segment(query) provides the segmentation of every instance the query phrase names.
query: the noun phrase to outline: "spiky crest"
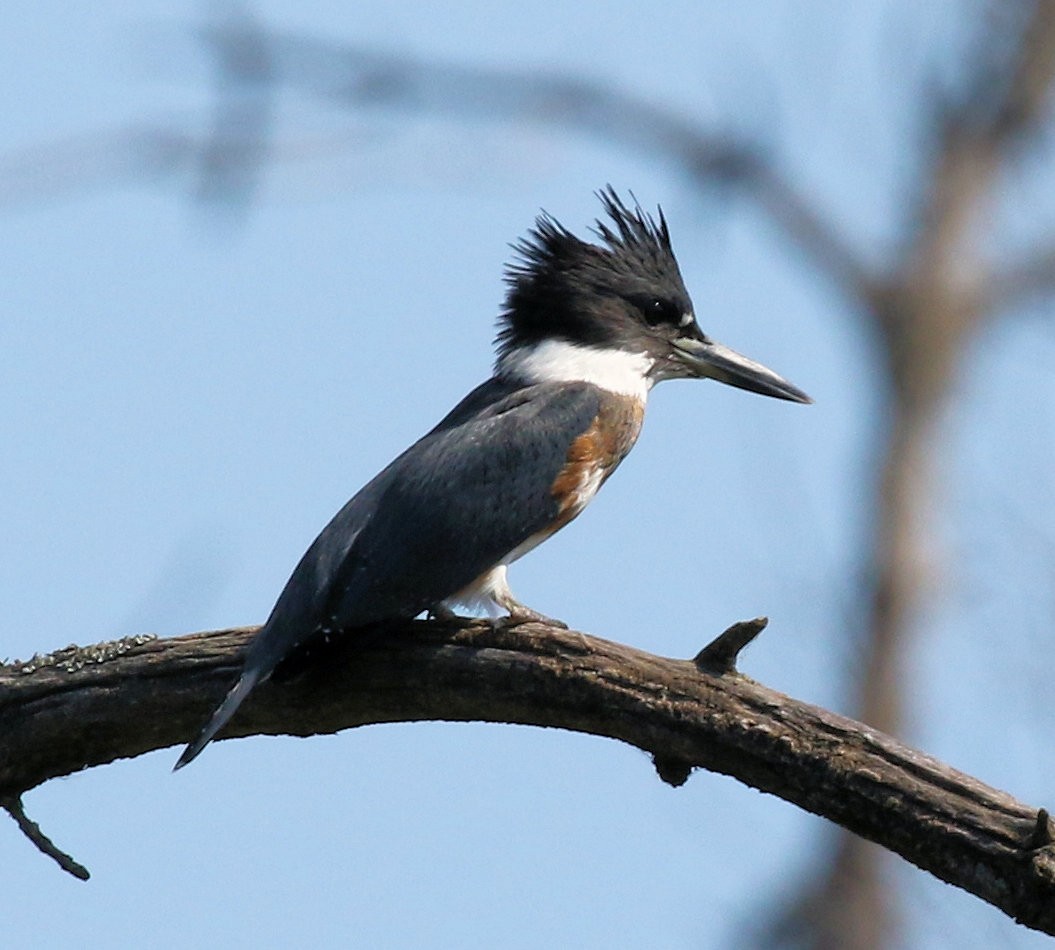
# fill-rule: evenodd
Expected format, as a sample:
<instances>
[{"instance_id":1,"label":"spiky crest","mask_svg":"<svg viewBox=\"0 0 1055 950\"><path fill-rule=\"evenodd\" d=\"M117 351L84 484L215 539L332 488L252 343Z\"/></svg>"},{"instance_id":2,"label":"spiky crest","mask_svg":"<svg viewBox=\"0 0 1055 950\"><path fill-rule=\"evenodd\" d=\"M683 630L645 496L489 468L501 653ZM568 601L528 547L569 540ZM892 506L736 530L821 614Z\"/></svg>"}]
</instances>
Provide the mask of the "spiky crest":
<instances>
[{"instance_id":1,"label":"spiky crest","mask_svg":"<svg viewBox=\"0 0 1055 950\"><path fill-rule=\"evenodd\" d=\"M540 214L528 235L512 246L517 256L506 268L507 297L498 324L497 344L499 361L514 346L554 337L588 345L603 340L604 325L597 322L596 308L608 296L631 298L656 293L685 300L686 308L691 308L672 249L668 225L660 208L656 219L644 211L631 193L634 207L630 208L609 184L597 194L610 221L598 219L591 231L604 242L603 246L583 241L545 211Z\"/></svg>"}]
</instances>

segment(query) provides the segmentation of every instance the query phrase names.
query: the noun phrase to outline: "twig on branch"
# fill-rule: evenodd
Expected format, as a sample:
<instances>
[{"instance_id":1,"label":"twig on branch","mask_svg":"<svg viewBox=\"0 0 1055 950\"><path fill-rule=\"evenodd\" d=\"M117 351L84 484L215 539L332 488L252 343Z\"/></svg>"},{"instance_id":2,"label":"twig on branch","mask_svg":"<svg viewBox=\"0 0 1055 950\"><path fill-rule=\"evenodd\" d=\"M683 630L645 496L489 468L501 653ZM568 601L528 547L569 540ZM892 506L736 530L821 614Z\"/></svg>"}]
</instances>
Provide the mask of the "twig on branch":
<instances>
[{"instance_id":1,"label":"twig on branch","mask_svg":"<svg viewBox=\"0 0 1055 950\"><path fill-rule=\"evenodd\" d=\"M768 626L768 618L761 617L748 621L743 621L733 624L701 650L694 659L695 665L703 671L718 675L736 672L736 663L741 651L759 635Z\"/></svg>"},{"instance_id":2,"label":"twig on branch","mask_svg":"<svg viewBox=\"0 0 1055 950\"><path fill-rule=\"evenodd\" d=\"M1049 813L1046 809L1040 808L1037 814L1036 825L1029 843L1031 849L1036 850L1047 847L1055 843L1055 831Z\"/></svg>"},{"instance_id":3,"label":"twig on branch","mask_svg":"<svg viewBox=\"0 0 1055 950\"><path fill-rule=\"evenodd\" d=\"M261 685L222 735L228 738L257 734L319 735L369 723L432 720L504 722L556 727L617 739L650 753L664 779L678 784L695 768L707 768L781 797L879 843L940 878L972 892L1027 925L1055 935L1055 854L1037 810L859 723L787 697L734 672L705 673L693 661L664 658L575 632L534 624L495 629L487 622L456 623L413 621L382 626L368 636L342 638L328 648L326 658L287 683ZM99 664L0 668L0 799L9 802L48 779L184 742L229 687L254 627L142 643ZM717 653L732 655L758 621L719 636Z\"/></svg>"},{"instance_id":4,"label":"twig on branch","mask_svg":"<svg viewBox=\"0 0 1055 950\"><path fill-rule=\"evenodd\" d=\"M54 859L63 870L84 882L91 878L89 870L60 849L43 833L38 824L29 819L24 810L20 796L7 796L0 800L0 806L10 814L26 837L44 854Z\"/></svg>"}]
</instances>

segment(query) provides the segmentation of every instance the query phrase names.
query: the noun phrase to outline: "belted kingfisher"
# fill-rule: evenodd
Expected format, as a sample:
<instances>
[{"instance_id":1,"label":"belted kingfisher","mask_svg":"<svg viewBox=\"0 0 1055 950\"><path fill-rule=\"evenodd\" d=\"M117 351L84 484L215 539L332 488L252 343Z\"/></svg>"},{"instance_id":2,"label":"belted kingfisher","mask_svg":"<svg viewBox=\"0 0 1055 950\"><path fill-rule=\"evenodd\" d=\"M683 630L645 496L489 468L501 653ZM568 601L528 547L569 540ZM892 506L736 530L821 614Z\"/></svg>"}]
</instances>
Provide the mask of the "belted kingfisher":
<instances>
[{"instance_id":1,"label":"belted kingfisher","mask_svg":"<svg viewBox=\"0 0 1055 950\"><path fill-rule=\"evenodd\" d=\"M633 446L641 429L648 392L657 381L679 378L709 378L754 392L800 403L811 402L806 394L765 367L711 340L700 330L673 251L662 209L654 219L636 204L630 209L610 186L599 194L609 221L597 220L594 232L604 246L583 241L544 212L527 238L513 246L519 258L506 270L507 296L499 321L495 373L356 494L334 517L300 560L266 622L249 645L239 679L175 765L177 769L191 762L226 724L253 688L294 652L315 639L337 633L354 636L356 629L382 620L414 617L423 612L450 618L456 605L487 609L493 618L508 613L508 622L553 621L515 600L507 581L507 567L578 516Z\"/></svg>"}]
</instances>

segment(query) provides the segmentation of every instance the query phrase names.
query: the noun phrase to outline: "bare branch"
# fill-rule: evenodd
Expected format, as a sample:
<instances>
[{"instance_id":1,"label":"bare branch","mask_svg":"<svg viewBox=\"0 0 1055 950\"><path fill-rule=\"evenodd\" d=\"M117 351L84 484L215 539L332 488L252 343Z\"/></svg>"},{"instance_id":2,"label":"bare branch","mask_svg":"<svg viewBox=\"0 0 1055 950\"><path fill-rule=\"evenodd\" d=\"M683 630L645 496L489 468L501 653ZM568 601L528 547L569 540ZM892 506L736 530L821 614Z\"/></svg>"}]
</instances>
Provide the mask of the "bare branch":
<instances>
[{"instance_id":1,"label":"bare branch","mask_svg":"<svg viewBox=\"0 0 1055 950\"><path fill-rule=\"evenodd\" d=\"M996 5L991 15L1000 23L978 24L976 40L965 68L969 74L958 94L938 101L933 125L937 129L930 162L924 164L915 200L905 203L909 213L900 261L886 282L887 291L874 296L873 316L882 335L897 396L919 403L920 411L931 412L943 399L973 328L996 312L990 305L1005 306L1012 295L1033 291L1042 259L1034 260L1026 273L1009 272L1004 289L998 293L989 289L985 256L981 252L982 224L995 201L999 174L1016 149L1033 140L1043 120L1055 77L1055 4L1044 0L1032 3Z\"/></svg>"},{"instance_id":2,"label":"bare branch","mask_svg":"<svg viewBox=\"0 0 1055 950\"><path fill-rule=\"evenodd\" d=\"M978 41L979 50L975 81L967 85L963 113L980 117L994 149L1005 149L1017 139L1028 138L1035 132L1048 105L1055 76L1055 5L1048 0L1012 4L995 3L989 15L998 21L995 33L991 22L983 24Z\"/></svg>"},{"instance_id":3,"label":"bare branch","mask_svg":"<svg viewBox=\"0 0 1055 950\"><path fill-rule=\"evenodd\" d=\"M994 275L985 288L987 309L993 313L1011 310L1035 298L1055 293L1055 247L1048 247L1010 265Z\"/></svg>"},{"instance_id":4,"label":"bare branch","mask_svg":"<svg viewBox=\"0 0 1055 950\"><path fill-rule=\"evenodd\" d=\"M719 183L736 185L757 201L789 241L804 252L819 269L851 295L867 302L873 291L873 280L846 237L781 172L759 146L726 134L711 132L668 108L604 84L572 76L529 71L504 70L422 60L407 55L385 54L352 45L338 45L295 35L274 33L267 39L277 80L320 98L358 107L384 107L459 118L530 122L554 127L561 131L587 135L670 162L704 188ZM230 31L206 31L202 34L208 42L225 46L237 41Z\"/></svg>"},{"instance_id":5,"label":"bare branch","mask_svg":"<svg viewBox=\"0 0 1055 950\"><path fill-rule=\"evenodd\" d=\"M10 814L26 837L44 854L54 859L62 870L83 881L90 879L90 871L60 849L43 833L38 824L29 819L25 813L20 796L12 796L0 799L0 806Z\"/></svg>"},{"instance_id":6,"label":"bare branch","mask_svg":"<svg viewBox=\"0 0 1055 950\"><path fill-rule=\"evenodd\" d=\"M248 10L235 5L224 5L216 12L219 20L213 31L215 41L211 44L217 76L215 109L212 126L198 156L200 172L198 196L201 201L215 203L219 200L229 207L246 207L251 200L271 148L275 86L272 77L267 34Z\"/></svg>"},{"instance_id":7,"label":"bare branch","mask_svg":"<svg viewBox=\"0 0 1055 950\"><path fill-rule=\"evenodd\" d=\"M836 822L896 852L918 866L981 897L1031 927L1055 934L1055 847L1037 832L1039 811L859 723L794 700L735 673L716 675L701 672L692 661L667 659L574 632L533 624L495 630L487 623L411 622L386 626L327 648L326 663L309 663L307 671L285 683L266 683L246 704L224 735L331 733L367 723L430 720L478 720L557 727L617 739L651 753L667 780L684 779L695 766L727 774ZM0 797L9 802L47 779L185 741L229 687L253 627L141 643L102 662L0 666Z\"/></svg>"}]
</instances>

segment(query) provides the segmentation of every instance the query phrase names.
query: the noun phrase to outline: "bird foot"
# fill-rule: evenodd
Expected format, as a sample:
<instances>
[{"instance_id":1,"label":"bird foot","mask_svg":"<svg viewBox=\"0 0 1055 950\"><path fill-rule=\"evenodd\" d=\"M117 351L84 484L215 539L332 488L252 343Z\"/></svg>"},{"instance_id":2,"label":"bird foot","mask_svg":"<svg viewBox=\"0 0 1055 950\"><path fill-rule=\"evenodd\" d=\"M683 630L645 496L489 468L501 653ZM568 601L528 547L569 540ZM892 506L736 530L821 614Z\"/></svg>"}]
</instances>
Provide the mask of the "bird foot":
<instances>
[{"instance_id":1,"label":"bird foot","mask_svg":"<svg viewBox=\"0 0 1055 950\"><path fill-rule=\"evenodd\" d=\"M496 618L493 622L496 629L511 628L526 623L532 622L567 630L569 626L562 621L520 605L518 605L509 609L509 614L505 617Z\"/></svg>"}]
</instances>

